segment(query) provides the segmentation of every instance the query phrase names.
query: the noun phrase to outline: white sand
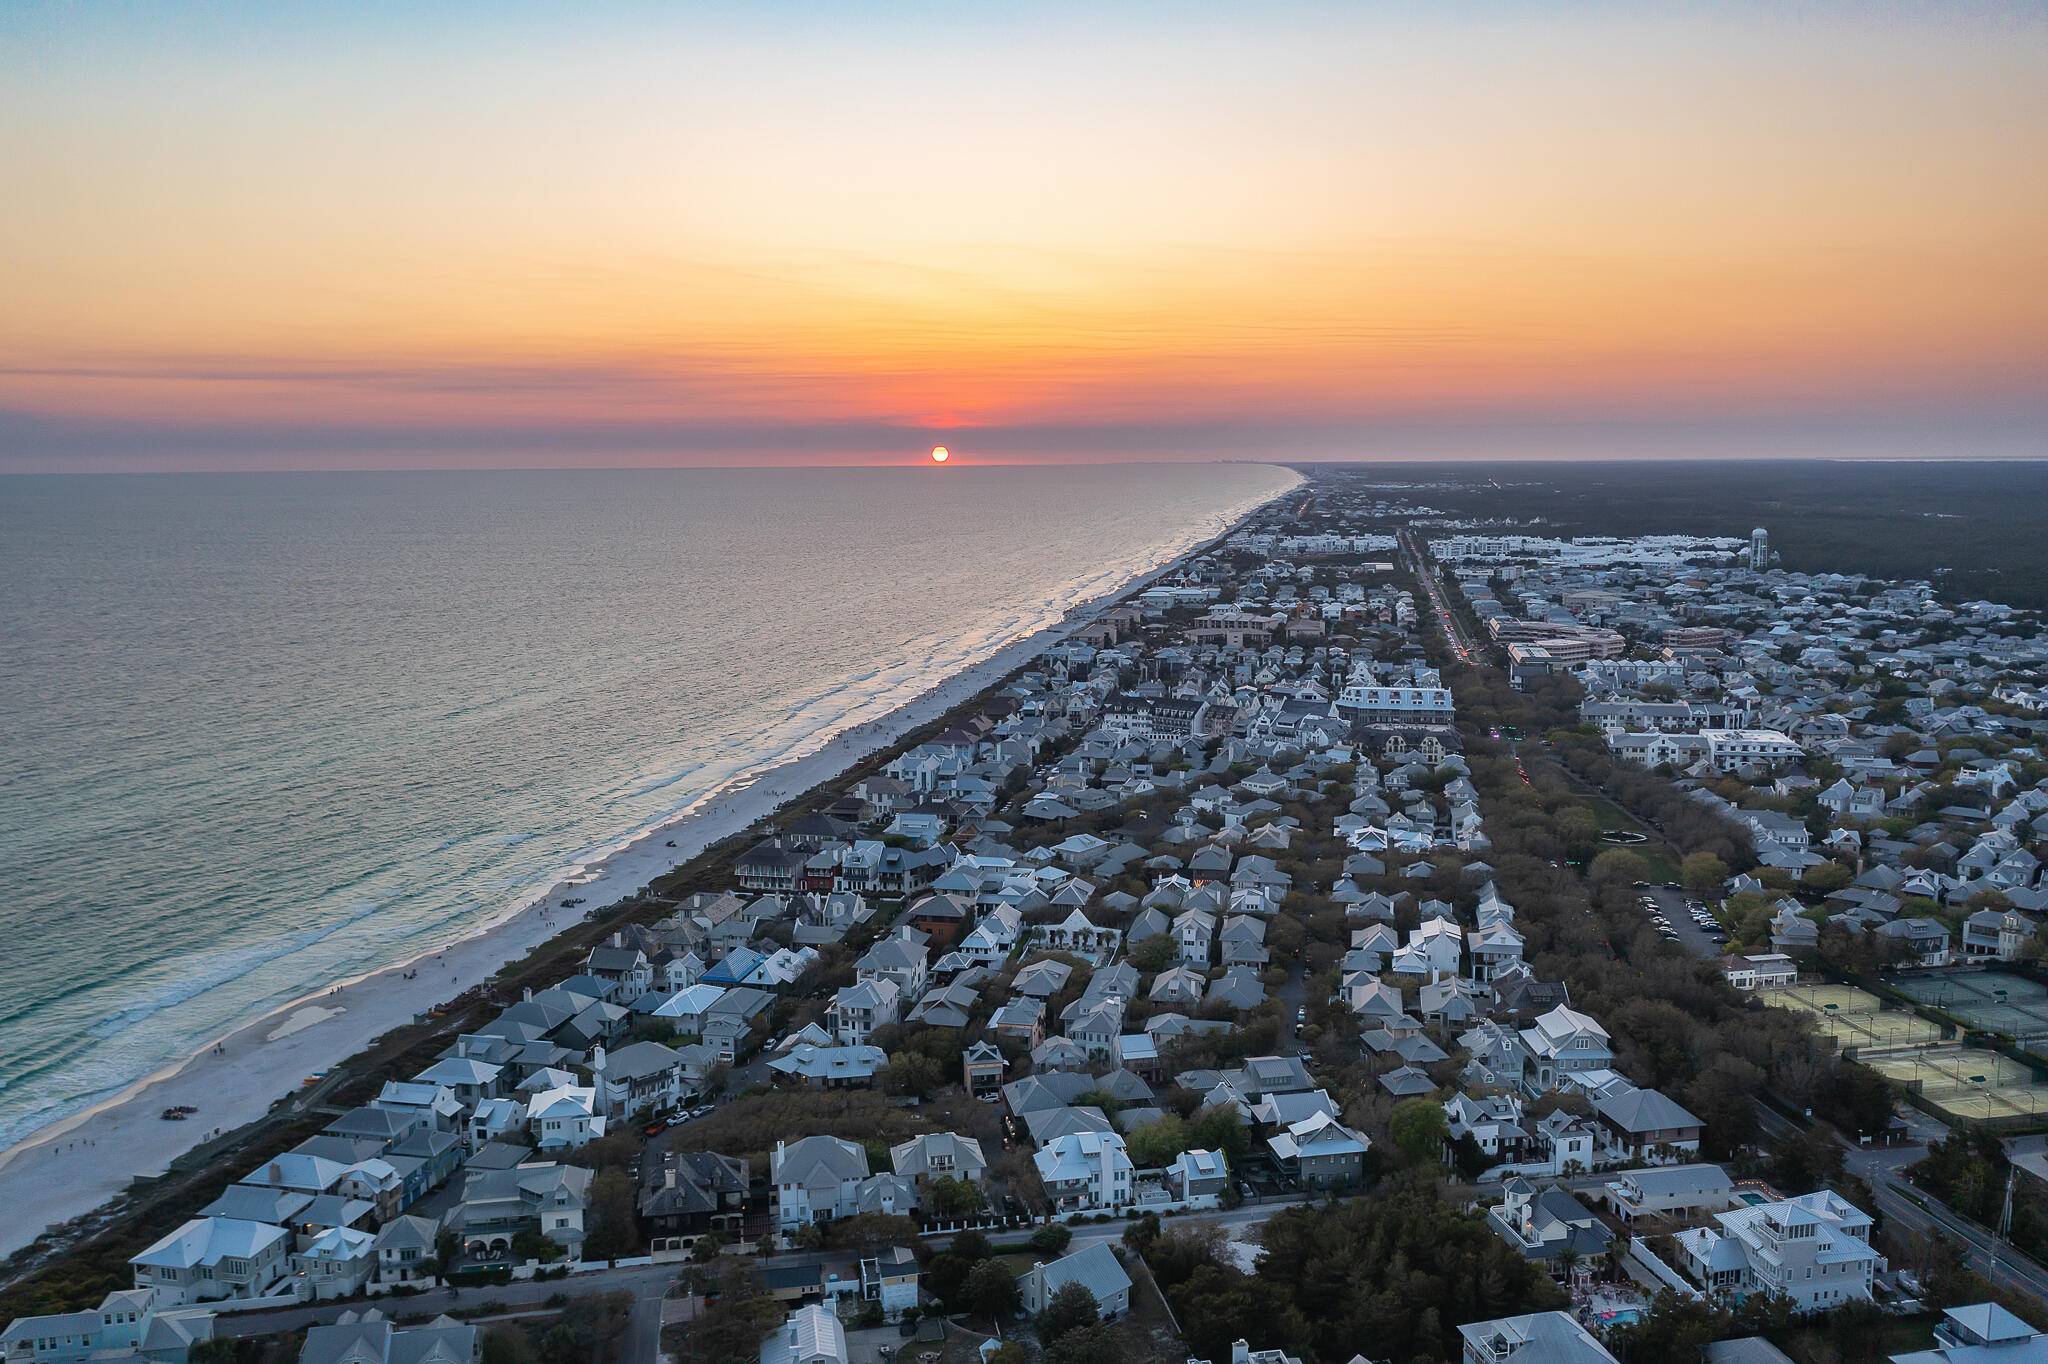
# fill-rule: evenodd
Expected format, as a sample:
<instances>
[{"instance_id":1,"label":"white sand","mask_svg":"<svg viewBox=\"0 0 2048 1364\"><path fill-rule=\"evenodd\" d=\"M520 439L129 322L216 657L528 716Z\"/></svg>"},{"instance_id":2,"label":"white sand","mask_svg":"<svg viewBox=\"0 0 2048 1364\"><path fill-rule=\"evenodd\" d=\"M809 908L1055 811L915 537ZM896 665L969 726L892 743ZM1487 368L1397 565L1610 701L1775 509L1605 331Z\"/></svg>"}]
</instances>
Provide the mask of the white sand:
<instances>
[{"instance_id":1,"label":"white sand","mask_svg":"<svg viewBox=\"0 0 2048 1364\"><path fill-rule=\"evenodd\" d=\"M348 1011L339 1007L330 1008L317 1006L309 1006L296 1010L282 1023L265 1034L264 1041L275 1042L313 1026L332 1017Z\"/></svg>"},{"instance_id":2,"label":"white sand","mask_svg":"<svg viewBox=\"0 0 2048 1364\"><path fill-rule=\"evenodd\" d=\"M729 835L739 832L980 692L1092 618L1088 608L1013 643L879 719L847 730L821 746L640 837L571 882L560 883L514 907L507 917L439 951L285 1005L179 1065L165 1069L97 1106L43 1130L0 1157L0 1256L26 1245L47 1226L90 1212L123 1190L133 1177L159 1174L176 1158L212 1137L262 1117L277 1098L298 1091L310 1075L359 1052L381 1034L483 982L599 907L612 905ZM1105 605L1162 575L1212 542L1209 537L1098 600ZM199 1110L187 1121L164 1121L159 1112L182 1104ZM569 911L559 907L565 895L587 903ZM1228 521L1233 526L1255 508L1247 505Z\"/></svg>"}]
</instances>

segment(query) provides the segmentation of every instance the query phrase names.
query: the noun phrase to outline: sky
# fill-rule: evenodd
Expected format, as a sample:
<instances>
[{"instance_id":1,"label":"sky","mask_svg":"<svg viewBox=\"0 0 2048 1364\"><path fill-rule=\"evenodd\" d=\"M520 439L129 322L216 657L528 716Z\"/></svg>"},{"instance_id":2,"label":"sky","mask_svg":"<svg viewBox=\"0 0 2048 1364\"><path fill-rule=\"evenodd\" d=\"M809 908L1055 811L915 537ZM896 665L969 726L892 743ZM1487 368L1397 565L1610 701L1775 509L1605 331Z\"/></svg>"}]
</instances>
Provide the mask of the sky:
<instances>
[{"instance_id":1,"label":"sky","mask_svg":"<svg viewBox=\"0 0 2048 1364\"><path fill-rule=\"evenodd\" d=\"M903 462L944 441L959 462L1504 457L2048 457L2048 3L1386 4L443 4L10 2L0 27L0 471Z\"/></svg>"}]
</instances>

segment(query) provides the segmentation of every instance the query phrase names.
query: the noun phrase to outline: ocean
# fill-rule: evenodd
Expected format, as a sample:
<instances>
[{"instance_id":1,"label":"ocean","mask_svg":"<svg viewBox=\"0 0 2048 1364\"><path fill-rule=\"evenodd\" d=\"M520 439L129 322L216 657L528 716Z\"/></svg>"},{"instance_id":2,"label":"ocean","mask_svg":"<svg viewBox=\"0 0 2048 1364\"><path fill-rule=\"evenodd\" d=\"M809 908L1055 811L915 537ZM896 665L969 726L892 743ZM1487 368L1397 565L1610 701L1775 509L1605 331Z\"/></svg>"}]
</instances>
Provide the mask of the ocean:
<instances>
[{"instance_id":1,"label":"ocean","mask_svg":"<svg viewBox=\"0 0 2048 1364\"><path fill-rule=\"evenodd\" d=\"M534 892L725 788L888 710L1207 536L1294 477L1265 465L0 477L0 1150L296 997L467 936Z\"/></svg>"}]
</instances>

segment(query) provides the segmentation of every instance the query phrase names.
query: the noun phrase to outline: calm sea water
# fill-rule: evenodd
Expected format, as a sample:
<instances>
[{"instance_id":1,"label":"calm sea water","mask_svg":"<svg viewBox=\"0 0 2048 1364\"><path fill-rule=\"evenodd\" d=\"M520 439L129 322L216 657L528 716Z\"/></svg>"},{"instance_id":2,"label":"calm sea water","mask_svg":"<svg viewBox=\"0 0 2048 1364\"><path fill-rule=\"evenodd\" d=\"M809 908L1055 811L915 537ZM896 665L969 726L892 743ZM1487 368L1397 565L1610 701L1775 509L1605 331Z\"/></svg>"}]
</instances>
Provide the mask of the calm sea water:
<instances>
[{"instance_id":1,"label":"calm sea water","mask_svg":"<svg viewBox=\"0 0 2048 1364\"><path fill-rule=\"evenodd\" d=\"M1273 467L1113 468L47 477L0 478L0 1049L0 1147L187 1054L239 1023L320 986L456 939L603 849L842 726L877 715L1216 528L1224 518L1292 481Z\"/></svg>"}]
</instances>

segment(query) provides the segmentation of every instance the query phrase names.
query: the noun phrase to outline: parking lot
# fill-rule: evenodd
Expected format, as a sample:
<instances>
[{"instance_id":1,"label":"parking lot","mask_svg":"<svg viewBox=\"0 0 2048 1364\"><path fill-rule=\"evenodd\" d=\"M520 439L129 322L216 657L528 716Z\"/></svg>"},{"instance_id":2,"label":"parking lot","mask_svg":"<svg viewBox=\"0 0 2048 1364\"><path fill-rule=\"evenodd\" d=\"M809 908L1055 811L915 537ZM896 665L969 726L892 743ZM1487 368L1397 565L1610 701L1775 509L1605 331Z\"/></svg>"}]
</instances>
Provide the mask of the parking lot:
<instances>
[{"instance_id":1,"label":"parking lot","mask_svg":"<svg viewBox=\"0 0 2048 1364\"><path fill-rule=\"evenodd\" d=\"M1652 911L1641 904L1647 898L1667 922L1675 941L1695 955L1708 960L1719 957L1725 950L1725 935L1717 937L1718 925L1704 926L1694 922L1687 905L1702 903L1681 889L1653 884L1635 887L1634 894L1647 917Z\"/></svg>"}]
</instances>

